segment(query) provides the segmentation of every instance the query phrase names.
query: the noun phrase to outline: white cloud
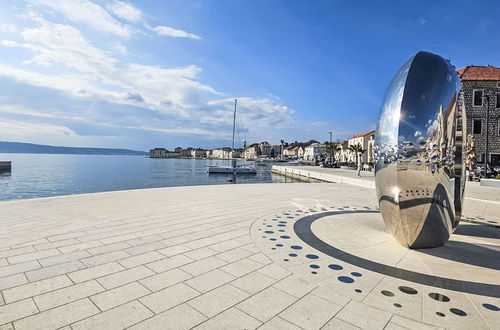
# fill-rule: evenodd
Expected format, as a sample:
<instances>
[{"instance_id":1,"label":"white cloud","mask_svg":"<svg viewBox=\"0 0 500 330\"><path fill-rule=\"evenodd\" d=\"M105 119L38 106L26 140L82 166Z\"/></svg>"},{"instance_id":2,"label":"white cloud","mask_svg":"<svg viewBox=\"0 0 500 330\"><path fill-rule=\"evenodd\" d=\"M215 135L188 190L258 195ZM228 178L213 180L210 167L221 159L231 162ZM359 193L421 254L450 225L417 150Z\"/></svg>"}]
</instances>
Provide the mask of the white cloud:
<instances>
[{"instance_id":1,"label":"white cloud","mask_svg":"<svg viewBox=\"0 0 500 330\"><path fill-rule=\"evenodd\" d=\"M43 5L55 11L60 13L72 21L88 25L93 29L126 38L130 37L133 33L130 27L122 24L115 19L101 6L89 0L33 0L34 3Z\"/></svg>"},{"instance_id":2,"label":"white cloud","mask_svg":"<svg viewBox=\"0 0 500 330\"><path fill-rule=\"evenodd\" d=\"M16 27L14 25L10 24L0 24L0 31L3 32L16 32L18 31Z\"/></svg>"},{"instance_id":3,"label":"white cloud","mask_svg":"<svg viewBox=\"0 0 500 330\"><path fill-rule=\"evenodd\" d=\"M183 38L188 38L197 40L201 39L201 37L195 34L187 32L182 30L176 29L169 27L160 25L153 28L151 29L154 31L158 33L159 35L172 37Z\"/></svg>"},{"instance_id":4,"label":"white cloud","mask_svg":"<svg viewBox=\"0 0 500 330\"><path fill-rule=\"evenodd\" d=\"M4 98L0 104L0 112L16 118L26 118L33 117L32 122L57 126L53 140L58 142L58 136L73 136L71 141L81 143L99 140L84 140L65 124L78 122L76 126L83 130L93 127L91 135L96 136L108 130L117 131L127 137L127 130L137 130L136 136L143 134L161 134L204 137L210 139L229 139L234 99L225 97L212 87L202 83L199 79L201 68L195 65L169 68L158 65L149 65L130 62L117 58L116 54L127 54L126 46L117 41L106 50L97 47L85 37L75 26L50 22L40 14L24 17L36 24L24 29L17 41L3 40L0 44L5 47L19 47L31 51L33 55L24 62L24 67L0 64L0 76L8 77L29 85L47 88L62 92L60 98L66 104L74 104L63 109L39 109L35 106L29 109L12 106L20 98L13 98L8 108L2 107L8 100ZM263 98L239 97L238 118L240 128L248 133L248 137L261 139L271 133L279 136L276 130L292 126L293 110L283 105L278 97L268 96ZM55 4L59 0L36 0L40 3ZM43 101L59 108L59 100ZM81 1L71 0L66 3L89 3L89 0ZM186 35L193 35L183 31L172 29ZM25 132L34 127L27 125ZM11 128L20 124L10 123Z\"/></svg>"},{"instance_id":5,"label":"white cloud","mask_svg":"<svg viewBox=\"0 0 500 330\"><path fill-rule=\"evenodd\" d=\"M134 23L138 22L142 20L142 10L135 8L132 4L121 1L115 1L107 5L108 9L116 16L126 20Z\"/></svg>"}]
</instances>

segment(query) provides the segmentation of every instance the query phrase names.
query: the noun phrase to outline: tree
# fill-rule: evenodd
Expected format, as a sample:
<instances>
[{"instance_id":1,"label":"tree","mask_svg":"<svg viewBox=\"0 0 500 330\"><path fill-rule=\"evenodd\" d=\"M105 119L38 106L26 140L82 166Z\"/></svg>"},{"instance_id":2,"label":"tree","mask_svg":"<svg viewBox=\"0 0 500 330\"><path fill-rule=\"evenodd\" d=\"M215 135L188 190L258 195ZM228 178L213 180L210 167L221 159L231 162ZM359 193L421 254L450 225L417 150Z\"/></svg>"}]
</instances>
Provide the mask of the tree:
<instances>
[{"instance_id":1,"label":"tree","mask_svg":"<svg viewBox=\"0 0 500 330\"><path fill-rule=\"evenodd\" d=\"M349 151L353 153L355 153L355 161L357 165L358 163L358 159L359 155L364 153L366 150L365 148L364 150L360 143L359 143L355 145L350 145L348 148Z\"/></svg>"},{"instance_id":2,"label":"tree","mask_svg":"<svg viewBox=\"0 0 500 330\"><path fill-rule=\"evenodd\" d=\"M336 153L341 151L341 148L338 143L330 142L325 142L325 149L330 156L330 160L331 164L333 162L332 160L334 157Z\"/></svg>"}]
</instances>

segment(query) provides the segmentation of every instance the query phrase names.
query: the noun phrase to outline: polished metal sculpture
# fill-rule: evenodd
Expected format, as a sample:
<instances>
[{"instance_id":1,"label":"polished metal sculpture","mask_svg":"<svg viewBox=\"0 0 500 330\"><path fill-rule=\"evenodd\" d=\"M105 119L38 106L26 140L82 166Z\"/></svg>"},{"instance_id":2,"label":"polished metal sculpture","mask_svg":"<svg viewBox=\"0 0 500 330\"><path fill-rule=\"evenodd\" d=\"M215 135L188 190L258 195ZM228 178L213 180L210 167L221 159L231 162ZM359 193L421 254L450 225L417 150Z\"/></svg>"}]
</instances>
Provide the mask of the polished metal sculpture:
<instances>
[{"instance_id":1,"label":"polished metal sculpture","mask_svg":"<svg viewBox=\"0 0 500 330\"><path fill-rule=\"evenodd\" d=\"M375 178L380 210L386 226L399 243L410 248L428 248L440 246L446 243L460 220L465 186L465 158L466 115L460 90L460 80L454 68L449 61L435 54L427 52L419 52L402 66L393 79L388 88L378 124L375 142Z\"/></svg>"}]
</instances>

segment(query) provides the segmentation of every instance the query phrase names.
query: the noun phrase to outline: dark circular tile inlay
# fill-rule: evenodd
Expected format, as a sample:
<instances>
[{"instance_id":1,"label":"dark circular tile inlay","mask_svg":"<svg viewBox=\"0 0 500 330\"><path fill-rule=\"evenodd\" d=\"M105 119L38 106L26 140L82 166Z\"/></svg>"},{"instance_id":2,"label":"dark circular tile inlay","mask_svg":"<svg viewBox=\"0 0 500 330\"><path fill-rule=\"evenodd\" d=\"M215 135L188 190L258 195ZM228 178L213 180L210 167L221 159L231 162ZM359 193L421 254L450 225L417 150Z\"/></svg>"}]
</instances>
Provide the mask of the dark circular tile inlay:
<instances>
[{"instance_id":1,"label":"dark circular tile inlay","mask_svg":"<svg viewBox=\"0 0 500 330\"><path fill-rule=\"evenodd\" d=\"M400 286L398 289L402 292L404 293L413 295L418 293L417 290L416 290L413 288L405 286Z\"/></svg>"},{"instance_id":2,"label":"dark circular tile inlay","mask_svg":"<svg viewBox=\"0 0 500 330\"><path fill-rule=\"evenodd\" d=\"M356 277L360 277L363 275L361 273L357 272L351 272L351 275Z\"/></svg>"},{"instance_id":3,"label":"dark circular tile inlay","mask_svg":"<svg viewBox=\"0 0 500 330\"><path fill-rule=\"evenodd\" d=\"M267 234L272 234L275 232L273 231L268 230L264 232Z\"/></svg>"},{"instance_id":4,"label":"dark circular tile inlay","mask_svg":"<svg viewBox=\"0 0 500 330\"><path fill-rule=\"evenodd\" d=\"M286 225L284 224L279 224L276 226L281 227L286 227Z\"/></svg>"},{"instance_id":5,"label":"dark circular tile inlay","mask_svg":"<svg viewBox=\"0 0 500 330\"><path fill-rule=\"evenodd\" d=\"M481 305L483 306L483 307L490 310L495 311L500 311L500 308L494 305L486 303L485 303Z\"/></svg>"},{"instance_id":6,"label":"dark circular tile inlay","mask_svg":"<svg viewBox=\"0 0 500 330\"><path fill-rule=\"evenodd\" d=\"M311 264L310 267L311 268L315 269L319 269L320 267L320 266L315 264Z\"/></svg>"},{"instance_id":7,"label":"dark circular tile inlay","mask_svg":"<svg viewBox=\"0 0 500 330\"><path fill-rule=\"evenodd\" d=\"M382 290L381 293L382 294L385 296L392 297L394 296L394 293L390 291L386 290Z\"/></svg>"},{"instance_id":8,"label":"dark circular tile inlay","mask_svg":"<svg viewBox=\"0 0 500 330\"><path fill-rule=\"evenodd\" d=\"M283 259L285 261L289 261L289 259L285 259L287 258Z\"/></svg>"},{"instance_id":9,"label":"dark circular tile inlay","mask_svg":"<svg viewBox=\"0 0 500 330\"><path fill-rule=\"evenodd\" d=\"M394 303L393 305L398 308L401 308L402 306L402 305L398 303Z\"/></svg>"},{"instance_id":10,"label":"dark circular tile inlay","mask_svg":"<svg viewBox=\"0 0 500 330\"><path fill-rule=\"evenodd\" d=\"M362 293L362 290L360 289L355 289L355 292L360 293Z\"/></svg>"},{"instance_id":11,"label":"dark circular tile inlay","mask_svg":"<svg viewBox=\"0 0 500 330\"><path fill-rule=\"evenodd\" d=\"M432 292L434 293L429 293L429 297L435 300L443 302L449 302L450 300L450 298L445 295Z\"/></svg>"},{"instance_id":12,"label":"dark circular tile inlay","mask_svg":"<svg viewBox=\"0 0 500 330\"><path fill-rule=\"evenodd\" d=\"M296 245L292 245L291 248L295 250L300 250L303 248L300 246Z\"/></svg>"},{"instance_id":13,"label":"dark circular tile inlay","mask_svg":"<svg viewBox=\"0 0 500 330\"><path fill-rule=\"evenodd\" d=\"M329 268L333 270L342 270L343 268L343 267L337 264L332 264L328 265Z\"/></svg>"},{"instance_id":14,"label":"dark circular tile inlay","mask_svg":"<svg viewBox=\"0 0 500 330\"><path fill-rule=\"evenodd\" d=\"M274 238L270 238L270 241L276 241L278 239Z\"/></svg>"},{"instance_id":15,"label":"dark circular tile inlay","mask_svg":"<svg viewBox=\"0 0 500 330\"><path fill-rule=\"evenodd\" d=\"M283 247L283 244L279 243L280 244L276 244L277 247Z\"/></svg>"},{"instance_id":16,"label":"dark circular tile inlay","mask_svg":"<svg viewBox=\"0 0 500 330\"><path fill-rule=\"evenodd\" d=\"M292 257L297 257L297 254L293 253L290 253L289 256Z\"/></svg>"},{"instance_id":17,"label":"dark circular tile inlay","mask_svg":"<svg viewBox=\"0 0 500 330\"><path fill-rule=\"evenodd\" d=\"M436 312L436 316L437 315L441 317L445 317L445 314L441 312Z\"/></svg>"},{"instance_id":18,"label":"dark circular tile inlay","mask_svg":"<svg viewBox=\"0 0 500 330\"><path fill-rule=\"evenodd\" d=\"M355 280L350 277L346 276L340 276L339 275L338 280L344 283L353 283L354 281Z\"/></svg>"},{"instance_id":19,"label":"dark circular tile inlay","mask_svg":"<svg viewBox=\"0 0 500 330\"><path fill-rule=\"evenodd\" d=\"M461 316L467 316L467 313L464 311L460 309L455 308L451 308L450 311L455 314Z\"/></svg>"},{"instance_id":20,"label":"dark circular tile inlay","mask_svg":"<svg viewBox=\"0 0 500 330\"><path fill-rule=\"evenodd\" d=\"M308 254L307 253L306 258L313 259L318 259L319 257L317 255L313 254Z\"/></svg>"},{"instance_id":21,"label":"dark circular tile inlay","mask_svg":"<svg viewBox=\"0 0 500 330\"><path fill-rule=\"evenodd\" d=\"M313 271L310 273L316 275L318 273L315 271Z\"/></svg>"},{"instance_id":22,"label":"dark circular tile inlay","mask_svg":"<svg viewBox=\"0 0 500 330\"><path fill-rule=\"evenodd\" d=\"M285 239L289 239L290 237L291 236L283 235L281 236L280 237L280 238Z\"/></svg>"}]
</instances>

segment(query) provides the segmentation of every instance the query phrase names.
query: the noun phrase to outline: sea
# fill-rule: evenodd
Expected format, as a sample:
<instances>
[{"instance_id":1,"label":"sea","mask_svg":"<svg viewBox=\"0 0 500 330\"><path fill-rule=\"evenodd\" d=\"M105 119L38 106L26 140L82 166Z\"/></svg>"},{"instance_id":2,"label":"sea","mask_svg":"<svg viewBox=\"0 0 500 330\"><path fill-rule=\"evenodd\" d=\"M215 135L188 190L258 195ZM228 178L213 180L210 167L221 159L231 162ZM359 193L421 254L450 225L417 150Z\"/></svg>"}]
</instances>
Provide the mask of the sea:
<instances>
[{"instance_id":1,"label":"sea","mask_svg":"<svg viewBox=\"0 0 500 330\"><path fill-rule=\"evenodd\" d=\"M152 159L141 156L52 154L20 154L12 153L4 154L0 153L0 161L9 159L12 163L12 171L0 173L0 200L11 200L111 191L176 186L209 185L218 184L235 184L229 181L232 176L225 174L207 174L207 167L215 165L231 165L229 160L189 159ZM266 166L255 166L257 170L257 175L237 175L236 184L295 182L295 180L271 173L271 163L266 162ZM238 165L247 164L252 166L253 162L238 161Z\"/></svg>"}]
</instances>

